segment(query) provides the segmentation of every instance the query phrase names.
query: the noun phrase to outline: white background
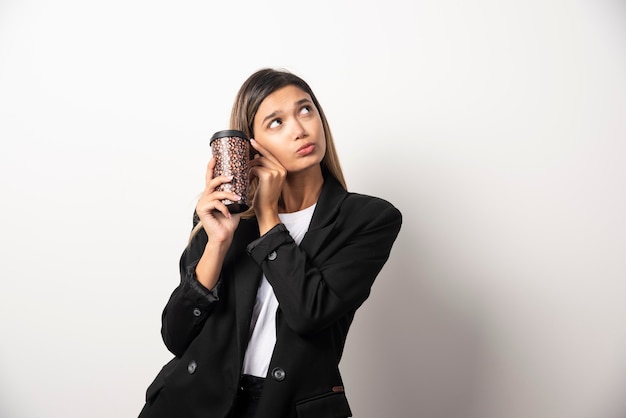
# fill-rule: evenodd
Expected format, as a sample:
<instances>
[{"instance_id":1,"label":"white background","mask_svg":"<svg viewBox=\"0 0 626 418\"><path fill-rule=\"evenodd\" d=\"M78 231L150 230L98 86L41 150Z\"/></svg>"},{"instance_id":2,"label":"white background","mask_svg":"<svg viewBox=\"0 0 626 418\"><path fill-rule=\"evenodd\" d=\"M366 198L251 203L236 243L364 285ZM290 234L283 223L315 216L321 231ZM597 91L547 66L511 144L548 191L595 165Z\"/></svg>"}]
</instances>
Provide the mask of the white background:
<instances>
[{"instance_id":1,"label":"white background","mask_svg":"<svg viewBox=\"0 0 626 418\"><path fill-rule=\"evenodd\" d=\"M280 2L1 0L0 5L0 415L4 418L77 417L104 418L137 416L147 385L170 357L159 337L161 311L178 280L177 259L186 243L196 196L202 190L210 134L227 126L231 103L241 83L255 70L268 66L286 68L305 78L314 89L330 120L350 189L388 199L404 213L404 225L388 263L355 320L341 367L355 418L618 418L626 416L626 183L626 6L618 0L489 1L423 0Z\"/></svg>"}]
</instances>

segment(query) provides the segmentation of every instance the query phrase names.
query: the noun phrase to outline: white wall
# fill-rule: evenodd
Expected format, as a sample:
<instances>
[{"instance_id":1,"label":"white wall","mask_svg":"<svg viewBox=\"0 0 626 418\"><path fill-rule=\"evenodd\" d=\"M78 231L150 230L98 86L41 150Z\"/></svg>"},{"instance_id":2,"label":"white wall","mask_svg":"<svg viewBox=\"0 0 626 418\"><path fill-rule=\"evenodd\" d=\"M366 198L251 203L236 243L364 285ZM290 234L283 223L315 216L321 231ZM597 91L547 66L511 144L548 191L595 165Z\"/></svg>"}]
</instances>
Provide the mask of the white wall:
<instances>
[{"instance_id":1,"label":"white wall","mask_svg":"<svg viewBox=\"0 0 626 418\"><path fill-rule=\"evenodd\" d=\"M195 197L202 189L210 133L225 127L235 91L249 74L264 66L285 67L304 77L314 88L331 122L351 189L387 198L404 212L404 225L389 262L374 287L372 296L356 317L342 366L355 417L486 418L617 418L626 415L623 389L626 382L626 197L626 7L619 0L489 1L424 0L276 2L14 0L0 1L0 281L0 416L10 418L71 417L136 417L147 385L170 356L159 339L160 313L177 280L177 262L188 234Z\"/></svg>"}]
</instances>

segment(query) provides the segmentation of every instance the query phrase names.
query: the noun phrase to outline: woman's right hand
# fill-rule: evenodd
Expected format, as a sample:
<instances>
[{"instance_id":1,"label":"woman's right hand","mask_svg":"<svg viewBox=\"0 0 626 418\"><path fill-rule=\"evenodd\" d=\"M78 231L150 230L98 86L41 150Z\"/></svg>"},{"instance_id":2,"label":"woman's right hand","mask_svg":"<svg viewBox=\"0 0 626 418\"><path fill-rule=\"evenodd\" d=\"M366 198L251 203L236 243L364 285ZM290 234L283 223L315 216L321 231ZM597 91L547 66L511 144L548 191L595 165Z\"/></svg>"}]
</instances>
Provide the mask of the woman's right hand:
<instances>
[{"instance_id":1,"label":"woman's right hand","mask_svg":"<svg viewBox=\"0 0 626 418\"><path fill-rule=\"evenodd\" d=\"M233 177L223 176L213 177L215 162L215 157L212 157L208 164L206 174L206 187L199 200L196 207L196 212L209 239L213 244L220 243L230 243L240 220L240 214L231 214L221 200L226 199L234 201L238 201L242 198L235 193L223 191L216 191L215 189L222 184L229 183Z\"/></svg>"}]
</instances>

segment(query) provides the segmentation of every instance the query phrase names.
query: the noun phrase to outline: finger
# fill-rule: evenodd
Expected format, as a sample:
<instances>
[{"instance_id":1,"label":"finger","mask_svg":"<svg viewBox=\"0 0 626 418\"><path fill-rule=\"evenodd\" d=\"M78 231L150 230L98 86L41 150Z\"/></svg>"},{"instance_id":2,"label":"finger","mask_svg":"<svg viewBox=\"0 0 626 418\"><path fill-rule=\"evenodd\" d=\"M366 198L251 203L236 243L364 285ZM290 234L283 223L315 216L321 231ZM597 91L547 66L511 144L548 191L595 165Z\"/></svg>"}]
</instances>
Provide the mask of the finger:
<instances>
[{"instance_id":1,"label":"finger","mask_svg":"<svg viewBox=\"0 0 626 418\"><path fill-rule=\"evenodd\" d=\"M252 158L249 162L250 165L258 165L262 164L261 158L262 160L262 158L260 154L255 154L253 160Z\"/></svg>"},{"instance_id":2,"label":"finger","mask_svg":"<svg viewBox=\"0 0 626 418\"><path fill-rule=\"evenodd\" d=\"M250 167L261 166L267 166L272 164L273 163L269 160L260 156L257 153L257 156L249 162Z\"/></svg>"},{"instance_id":3,"label":"finger","mask_svg":"<svg viewBox=\"0 0 626 418\"><path fill-rule=\"evenodd\" d=\"M251 160L250 160L249 164L251 168L256 167L264 167L270 169L282 171L283 167L282 164L275 159L272 159L272 156L269 157L257 155Z\"/></svg>"},{"instance_id":4,"label":"finger","mask_svg":"<svg viewBox=\"0 0 626 418\"><path fill-rule=\"evenodd\" d=\"M225 218L230 218L230 213L226 205L219 200L212 200L205 205L201 203L197 207L196 211L201 219L203 218L203 215L208 215L212 217L216 217L220 212Z\"/></svg>"},{"instance_id":5,"label":"finger","mask_svg":"<svg viewBox=\"0 0 626 418\"><path fill-rule=\"evenodd\" d=\"M202 202L209 205L209 202L216 201L229 200L237 202L243 198L237 194L233 192L221 191L216 191L206 195L202 198Z\"/></svg>"},{"instance_id":6,"label":"finger","mask_svg":"<svg viewBox=\"0 0 626 418\"><path fill-rule=\"evenodd\" d=\"M249 179L251 179L255 177L258 177L258 170L257 166L251 166L248 175L249 173Z\"/></svg>"},{"instance_id":7,"label":"finger","mask_svg":"<svg viewBox=\"0 0 626 418\"><path fill-rule=\"evenodd\" d=\"M205 183L208 189L209 182L213 179L215 165L216 161L214 155L209 161L207 165L207 169L205 177Z\"/></svg>"},{"instance_id":8,"label":"finger","mask_svg":"<svg viewBox=\"0 0 626 418\"><path fill-rule=\"evenodd\" d=\"M214 210L217 211L227 218L231 218L231 215L226 205L221 202L222 201L217 201L217 203L215 205Z\"/></svg>"},{"instance_id":9,"label":"finger","mask_svg":"<svg viewBox=\"0 0 626 418\"><path fill-rule=\"evenodd\" d=\"M278 170L267 163L266 164L262 164L254 165L250 167L249 176L250 178L255 177L259 178L260 179L261 177L265 177L273 172L279 172L279 170Z\"/></svg>"},{"instance_id":10,"label":"finger","mask_svg":"<svg viewBox=\"0 0 626 418\"><path fill-rule=\"evenodd\" d=\"M220 176L213 178L207 182L205 190L205 194L209 194L213 192L219 186L223 184L230 183L233 178L232 174L231 176L227 176L223 175L225 176Z\"/></svg>"}]
</instances>

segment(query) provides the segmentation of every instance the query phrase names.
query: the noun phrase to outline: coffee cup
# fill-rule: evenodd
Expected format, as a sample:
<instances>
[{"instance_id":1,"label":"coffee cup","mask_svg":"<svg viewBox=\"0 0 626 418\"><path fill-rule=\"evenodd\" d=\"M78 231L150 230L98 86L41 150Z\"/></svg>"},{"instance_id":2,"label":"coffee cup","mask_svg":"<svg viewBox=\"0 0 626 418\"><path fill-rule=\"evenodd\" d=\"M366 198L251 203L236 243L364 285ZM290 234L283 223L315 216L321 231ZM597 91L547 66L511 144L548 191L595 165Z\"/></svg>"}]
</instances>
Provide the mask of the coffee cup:
<instances>
[{"instance_id":1,"label":"coffee cup","mask_svg":"<svg viewBox=\"0 0 626 418\"><path fill-rule=\"evenodd\" d=\"M228 183L223 183L215 189L221 191L233 192L242 198L238 201L234 201L227 199L221 200L227 207L230 213L238 213L246 211L250 206L248 194L249 181L250 142L243 131L236 130L224 130L216 132L211 138L210 141L211 152L215 159L214 177L223 175L228 176L232 176L232 181Z\"/></svg>"}]
</instances>

